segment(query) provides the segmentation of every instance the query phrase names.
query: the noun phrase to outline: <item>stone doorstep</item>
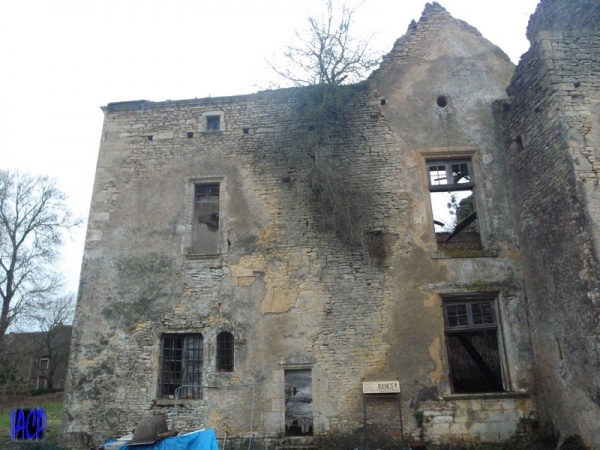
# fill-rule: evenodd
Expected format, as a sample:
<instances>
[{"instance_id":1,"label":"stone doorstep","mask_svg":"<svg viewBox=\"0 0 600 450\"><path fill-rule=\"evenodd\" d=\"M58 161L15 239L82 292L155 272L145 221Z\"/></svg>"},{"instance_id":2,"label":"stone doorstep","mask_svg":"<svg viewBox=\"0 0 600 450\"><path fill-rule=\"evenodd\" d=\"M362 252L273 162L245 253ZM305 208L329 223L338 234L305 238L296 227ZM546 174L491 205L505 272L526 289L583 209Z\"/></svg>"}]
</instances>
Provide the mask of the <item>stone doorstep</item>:
<instances>
[{"instance_id":1,"label":"stone doorstep","mask_svg":"<svg viewBox=\"0 0 600 450\"><path fill-rule=\"evenodd\" d=\"M277 450L317 450L317 447L311 446L306 446L290 444L290 445L279 446L275 446L274 449Z\"/></svg>"},{"instance_id":2,"label":"stone doorstep","mask_svg":"<svg viewBox=\"0 0 600 450\"><path fill-rule=\"evenodd\" d=\"M272 440L275 450L316 450L317 448L312 445L313 437L311 436L309 437L286 437Z\"/></svg>"}]
</instances>

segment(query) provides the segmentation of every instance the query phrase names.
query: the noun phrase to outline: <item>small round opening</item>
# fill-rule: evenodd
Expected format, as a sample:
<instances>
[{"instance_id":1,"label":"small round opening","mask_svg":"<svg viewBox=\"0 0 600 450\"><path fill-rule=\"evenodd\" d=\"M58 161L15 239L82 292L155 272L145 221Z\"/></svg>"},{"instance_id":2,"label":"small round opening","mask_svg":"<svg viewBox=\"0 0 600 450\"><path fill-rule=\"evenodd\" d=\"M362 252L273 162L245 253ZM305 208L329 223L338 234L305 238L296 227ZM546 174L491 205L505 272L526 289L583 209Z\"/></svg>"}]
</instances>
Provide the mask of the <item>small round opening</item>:
<instances>
[{"instance_id":1,"label":"small round opening","mask_svg":"<svg viewBox=\"0 0 600 450\"><path fill-rule=\"evenodd\" d=\"M447 106L448 102L446 97L444 96L438 96L437 101L437 105L442 108L444 108Z\"/></svg>"}]
</instances>

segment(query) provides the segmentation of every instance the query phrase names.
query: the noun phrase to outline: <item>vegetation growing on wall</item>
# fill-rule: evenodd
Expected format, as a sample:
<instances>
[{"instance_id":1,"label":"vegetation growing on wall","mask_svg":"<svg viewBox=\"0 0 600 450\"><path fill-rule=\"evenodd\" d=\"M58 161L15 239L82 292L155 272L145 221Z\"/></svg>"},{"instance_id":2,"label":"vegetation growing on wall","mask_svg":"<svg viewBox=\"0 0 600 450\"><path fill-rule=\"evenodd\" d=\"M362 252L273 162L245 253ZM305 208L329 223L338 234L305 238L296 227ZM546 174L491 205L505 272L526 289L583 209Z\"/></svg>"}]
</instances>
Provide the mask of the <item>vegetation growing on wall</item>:
<instances>
[{"instance_id":1,"label":"vegetation growing on wall","mask_svg":"<svg viewBox=\"0 0 600 450\"><path fill-rule=\"evenodd\" d=\"M302 133L301 148L304 158L294 155L293 159L302 161L302 171L308 174L308 181L313 193L317 218L316 222L326 229L332 230L343 243L352 247L360 247L370 250L371 256L382 256L382 249L377 238L366 234L366 211L372 200L366 190L353 187L347 170L339 156L343 150L338 143L348 136L352 105L361 86L343 86L363 80L379 63L380 57L369 49L369 39L361 39L353 35L353 16L356 10L343 4L337 6L333 0L324 0L325 15L308 17L308 30L296 33L297 42L284 48L285 64L270 63L273 69L287 85L306 86L299 93L299 123L310 124Z\"/></svg>"},{"instance_id":2,"label":"vegetation growing on wall","mask_svg":"<svg viewBox=\"0 0 600 450\"><path fill-rule=\"evenodd\" d=\"M349 126L351 97L357 93L352 87L344 87L334 84L323 84L307 88L300 104L299 113L302 117L302 122L310 124L305 132L303 145L309 157L304 160L309 183L312 191L320 224L333 231L342 242L351 246L366 246L366 211L369 205L370 199L367 191L354 187L340 157L339 138L349 131Z\"/></svg>"}]
</instances>

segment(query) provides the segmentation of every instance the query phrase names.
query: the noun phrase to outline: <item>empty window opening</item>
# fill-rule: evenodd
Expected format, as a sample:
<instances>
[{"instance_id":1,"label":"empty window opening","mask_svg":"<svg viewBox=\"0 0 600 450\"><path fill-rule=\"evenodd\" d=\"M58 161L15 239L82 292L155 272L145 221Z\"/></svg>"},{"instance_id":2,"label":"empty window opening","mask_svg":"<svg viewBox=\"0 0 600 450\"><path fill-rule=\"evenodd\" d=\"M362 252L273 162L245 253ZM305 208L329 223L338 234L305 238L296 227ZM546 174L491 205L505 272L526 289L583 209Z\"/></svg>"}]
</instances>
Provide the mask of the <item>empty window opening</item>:
<instances>
[{"instance_id":1,"label":"empty window opening","mask_svg":"<svg viewBox=\"0 0 600 450\"><path fill-rule=\"evenodd\" d=\"M579 88L581 86L581 82L579 81L578 81L574 83L574 87L577 88Z\"/></svg>"},{"instance_id":2,"label":"empty window opening","mask_svg":"<svg viewBox=\"0 0 600 450\"><path fill-rule=\"evenodd\" d=\"M316 129L315 125L309 125L308 127L308 131L314 131Z\"/></svg>"},{"instance_id":3,"label":"empty window opening","mask_svg":"<svg viewBox=\"0 0 600 450\"><path fill-rule=\"evenodd\" d=\"M217 371L222 372L232 372L234 367L234 338L232 334L228 332L222 332L217 335L217 362L216 360Z\"/></svg>"},{"instance_id":4,"label":"empty window opening","mask_svg":"<svg viewBox=\"0 0 600 450\"><path fill-rule=\"evenodd\" d=\"M250 132L250 128L243 128L243 134L249 134Z\"/></svg>"},{"instance_id":5,"label":"empty window opening","mask_svg":"<svg viewBox=\"0 0 600 450\"><path fill-rule=\"evenodd\" d=\"M49 368L49 358L45 357L41 358L40 359L39 364L40 368L44 370Z\"/></svg>"},{"instance_id":6,"label":"empty window opening","mask_svg":"<svg viewBox=\"0 0 600 450\"><path fill-rule=\"evenodd\" d=\"M387 104L387 99L384 98L380 100L380 104L383 106Z\"/></svg>"},{"instance_id":7,"label":"empty window opening","mask_svg":"<svg viewBox=\"0 0 600 450\"><path fill-rule=\"evenodd\" d=\"M446 338L449 364L451 385L454 393L473 393L504 392L500 352L498 323L495 302L493 298L480 298L458 299L460 298L445 299L443 304L445 321Z\"/></svg>"},{"instance_id":8,"label":"empty window opening","mask_svg":"<svg viewBox=\"0 0 600 450\"><path fill-rule=\"evenodd\" d=\"M217 254L219 247L219 200L220 188L219 184L195 184L195 191L194 214L194 226L192 244L192 252L195 254Z\"/></svg>"},{"instance_id":9,"label":"empty window opening","mask_svg":"<svg viewBox=\"0 0 600 450\"><path fill-rule=\"evenodd\" d=\"M209 131L219 131L220 129L220 115L213 115L211 116L206 116L206 130Z\"/></svg>"},{"instance_id":10,"label":"empty window opening","mask_svg":"<svg viewBox=\"0 0 600 450\"><path fill-rule=\"evenodd\" d=\"M148 141L153 141L153 137L152 135L148 135L147 137Z\"/></svg>"},{"instance_id":11,"label":"empty window opening","mask_svg":"<svg viewBox=\"0 0 600 450\"><path fill-rule=\"evenodd\" d=\"M428 179L436 238L439 250L476 250L481 249L481 243L478 226L471 160L455 160L451 161L427 161Z\"/></svg>"},{"instance_id":12,"label":"empty window opening","mask_svg":"<svg viewBox=\"0 0 600 450\"><path fill-rule=\"evenodd\" d=\"M176 389L182 386L193 386L180 389L179 394L179 398L201 398L202 392L200 386L202 382L203 358L203 338L201 334L193 334L189 335L164 335L162 339L159 384L159 397L164 398L174 398Z\"/></svg>"},{"instance_id":13,"label":"empty window opening","mask_svg":"<svg viewBox=\"0 0 600 450\"><path fill-rule=\"evenodd\" d=\"M448 102L446 96L445 96L442 95L437 97L437 104L440 108L444 108L447 106Z\"/></svg>"},{"instance_id":14,"label":"empty window opening","mask_svg":"<svg viewBox=\"0 0 600 450\"><path fill-rule=\"evenodd\" d=\"M187 132L187 137L189 138L193 138L194 134L193 132Z\"/></svg>"},{"instance_id":15,"label":"empty window opening","mask_svg":"<svg viewBox=\"0 0 600 450\"><path fill-rule=\"evenodd\" d=\"M312 389L312 378L310 368L303 370L286 370L284 374L285 384L285 425L286 435L290 436L313 435L313 429Z\"/></svg>"},{"instance_id":16,"label":"empty window opening","mask_svg":"<svg viewBox=\"0 0 600 450\"><path fill-rule=\"evenodd\" d=\"M522 151L523 149L523 144L521 136L520 135L516 138L515 143L517 152L518 151Z\"/></svg>"}]
</instances>

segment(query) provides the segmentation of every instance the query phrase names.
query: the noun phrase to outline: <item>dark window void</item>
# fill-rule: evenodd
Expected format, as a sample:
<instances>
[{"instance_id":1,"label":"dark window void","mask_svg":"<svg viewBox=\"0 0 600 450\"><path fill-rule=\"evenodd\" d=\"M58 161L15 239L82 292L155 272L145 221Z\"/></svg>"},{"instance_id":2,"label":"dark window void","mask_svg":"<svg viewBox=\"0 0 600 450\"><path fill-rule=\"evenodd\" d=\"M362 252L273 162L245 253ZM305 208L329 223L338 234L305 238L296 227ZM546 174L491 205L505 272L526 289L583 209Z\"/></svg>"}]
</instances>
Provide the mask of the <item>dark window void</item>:
<instances>
[{"instance_id":1,"label":"dark window void","mask_svg":"<svg viewBox=\"0 0 600 450\"><path fill-rule=\"evenodd\" d=\"M447 98L444 96L438 96L436 101L437 105L441 108L445 108L447 106L448 102Z\"/></svg>"},{"instance_id":2,"label":"dark window void","mask_svg":"<svg viewBox=\"0 0 600 450\"><path fill-rule=\"evenodd\" d=\"M471 160L456 160L454 161L427 161L428 180L434 223L434 228L438 245L438 250L448 251L459 250L481 250L481 244L477 216Z\"/></svg>"},{"instance_id":3,"label":"dark window void","mask_svg":"<svg viewBox=\"0 0 600 450\"><path fill-rule=\"evenodd\" d=\"M312 377L310 368L305 370L286 370L284 375L285 381L285 423L286 435L298 436L301 435L313 435L313 429L312 389Z\"/></svg>"},{"instance_id":4,"label":"dark window void","mask_svg":"<svg viewBox=\"0 0 600 450\"><path fill-rule=\"evenodd\" d=\"M446 335L451 384L454 393L475 393L498 392L504 391L502 376L498 327L494 299L453 299L444 301L444 308Z\"/></svg>"},{"instance_id":5,"label":"dark window void","mask_svg":"<svg viewBox=\"0 0 600 450\"><path fill-rule=\"evenodd\" d=\"M217 371L222 372L232 372L234 368L234 338L232 334L228 332L222 332L217 335L217 359L216 363Z\"/></svg>"},{"instance_id":6,"label":"dark window void","mask_svg":"<svg viewBox=\"0 0 600 450\"><path fill-rule=\"evenodd\" d=\"M199 334L192 335L164 335L162 339L162 343L159 384L159 396L162 398L174 398L177 389L181 386L191 386L180 389L179 394L179 398L201 398L202 392L200 386L202 382L203 358L203 337Z\"/></svg>"},{"instance_id":7,"label":"dark window void","mask_svg":"<svg viewBox=\"0 0 600 450\"><path fill-rule=\"evenodd\" d=\"M192 252L195 254L217 254L219 247L219 194L220 188L219 184L195 184L195 191L194 214L194 226L192 244Z\"/></svg>"},{"instance_id":8,"label":"dark window void","mask_svg":"<svg viewBox=\"0 0 600 450\"><path fill-rule=\"evenodd\" d=\"M206 116L206 130L209 131L219 131L220 129L220 118L219 114L214 116Z\"/></svg>"},{"instance_id":9,"label":"dark window void","mask_svg":"<svg viewBox=\"0 0 600 450\"><path fill-rule=\"evenodd\" d=\"M523 145L522 138L520 135L516 138L515 142L516 150L518 151L522 151L523 149Z\"/></svg>"}]
</instances>

